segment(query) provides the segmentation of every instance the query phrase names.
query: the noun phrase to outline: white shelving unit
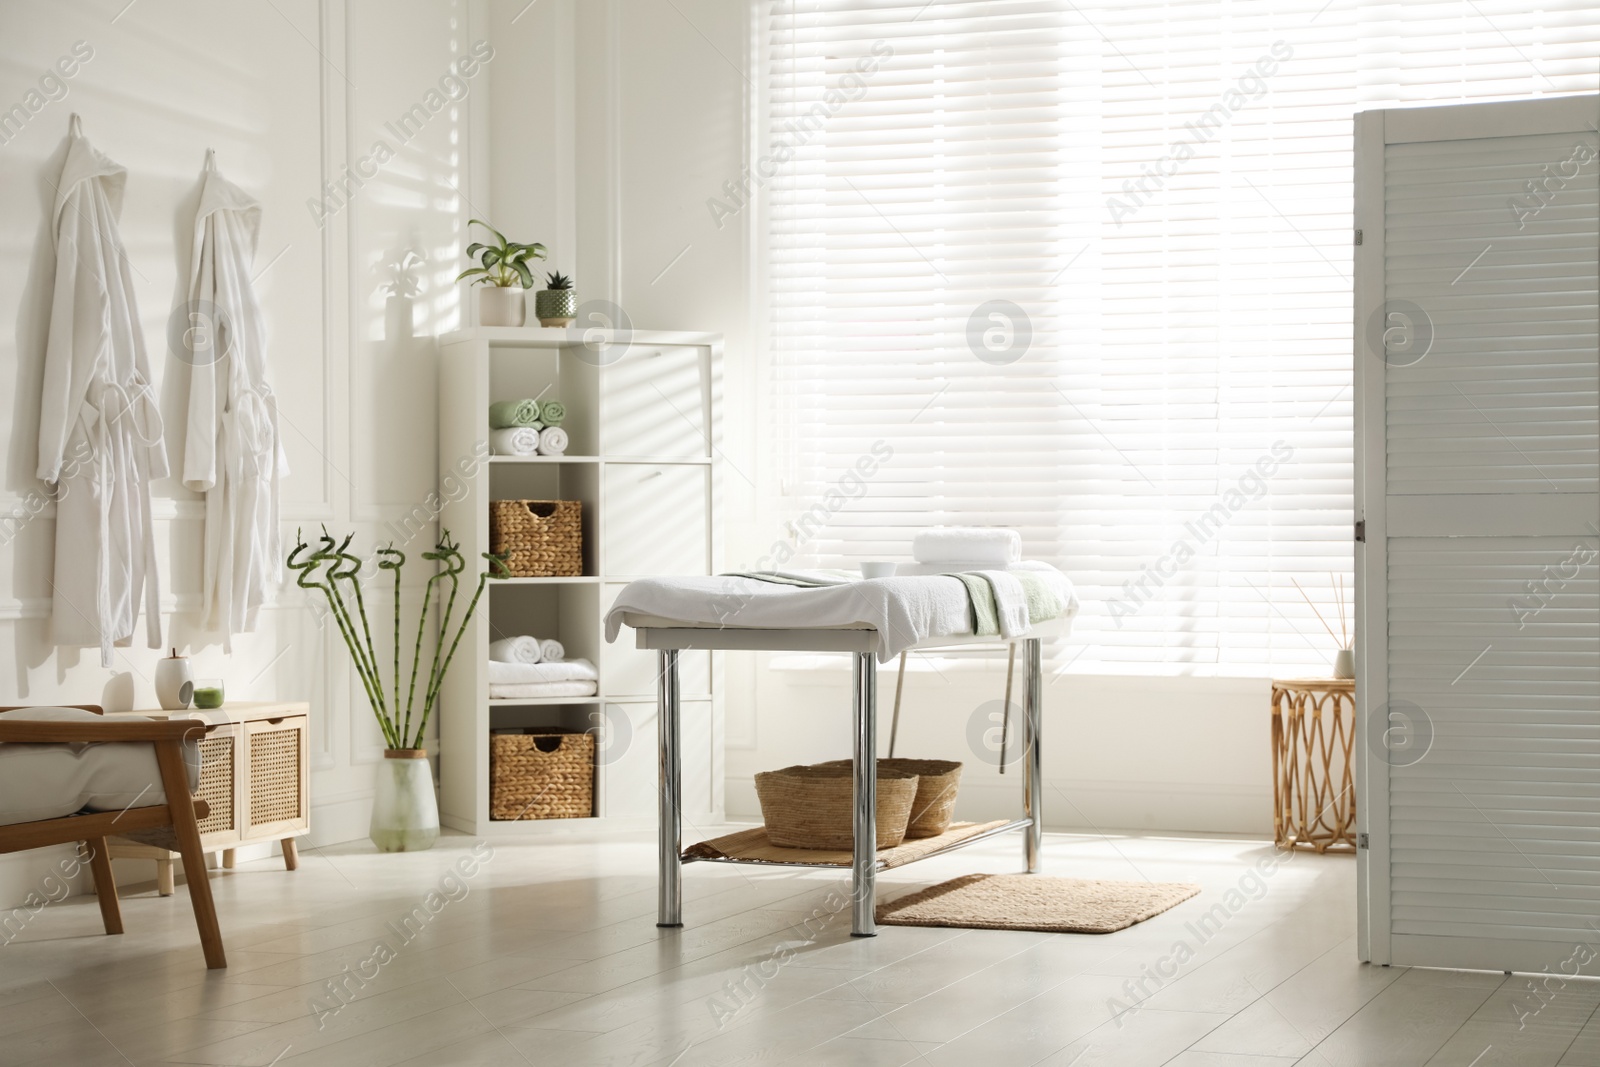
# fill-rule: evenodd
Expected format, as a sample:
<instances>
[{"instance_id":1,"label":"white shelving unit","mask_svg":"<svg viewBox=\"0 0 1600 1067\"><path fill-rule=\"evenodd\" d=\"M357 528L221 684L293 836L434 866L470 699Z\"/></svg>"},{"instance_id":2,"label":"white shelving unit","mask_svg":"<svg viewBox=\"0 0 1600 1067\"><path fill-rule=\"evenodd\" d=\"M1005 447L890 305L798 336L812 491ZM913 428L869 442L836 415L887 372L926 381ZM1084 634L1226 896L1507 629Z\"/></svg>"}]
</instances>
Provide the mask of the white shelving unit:
<instances>
[{"instance_id":1,"label":"white shelving unit","mask_svg":"<svg viewBox=\"0 0 1600 1067\"><path fill-rule=\"evenodd\" d=\"M583 576L492 580L445 681L440 717L441 820L446 827L474 834L529 834L597 822L652 826L656 815L656 654L634 648L630 631L608 646L602 619L624 584L637 577L715 573L721 564L718 530L721 336L681 332L577 333L564 329L478 327L440 337L439 404L441 527L450 531L472 561L489 550L488 502L497 499L575 499L583 502ZM597 734L596 809L591 819L499 821L489 819L489 736L491 728L539 725L591 730ZM685 654L683 669L684 816L691 821L720 819L722 812L722 689L712 653ZM487 646L492 640L524 633L561 640L569 658L589 658L600 670L598 695L579 699L490 700L487 679ZM489 403L526 397L561 400L567 409L568 454L560 457L487 457Z\"/></svg>"}]
</instances>

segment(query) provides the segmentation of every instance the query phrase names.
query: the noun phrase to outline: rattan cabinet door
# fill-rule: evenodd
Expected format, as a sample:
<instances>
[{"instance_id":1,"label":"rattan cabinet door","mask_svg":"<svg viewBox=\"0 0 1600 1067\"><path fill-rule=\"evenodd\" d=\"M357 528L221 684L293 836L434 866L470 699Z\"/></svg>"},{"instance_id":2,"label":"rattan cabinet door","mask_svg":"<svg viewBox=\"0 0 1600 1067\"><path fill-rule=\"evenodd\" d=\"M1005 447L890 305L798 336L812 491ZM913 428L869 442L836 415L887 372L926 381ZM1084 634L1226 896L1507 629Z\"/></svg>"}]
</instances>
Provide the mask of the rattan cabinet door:
<instances>
[{"instance_id":1,"label":"rattan cabinet door","mask_svg":"<svg viewBox=\"0 0 1600 1067\"><path fill-rule=\"evenodd\" d=\"M247 839L267 839L293 835L308 828L309 740L305 715L244 723L244 740L243 837Z\"/></svg>"},{"instance_id":2,"label":"rattan cabinet door","mask_svg":"<svg viewBox=\"0 0 1600 1067\"><path fill-rule=\"evenodd\" d=\"M241 760L243 741L242 724L230 723L212 727L200 742L201 764L200 784L196 796L209 805L209 815L199 823L202 845L207 850L234 847L241 839L241 822L244 785Z\"/></svg>"}]
</instances>

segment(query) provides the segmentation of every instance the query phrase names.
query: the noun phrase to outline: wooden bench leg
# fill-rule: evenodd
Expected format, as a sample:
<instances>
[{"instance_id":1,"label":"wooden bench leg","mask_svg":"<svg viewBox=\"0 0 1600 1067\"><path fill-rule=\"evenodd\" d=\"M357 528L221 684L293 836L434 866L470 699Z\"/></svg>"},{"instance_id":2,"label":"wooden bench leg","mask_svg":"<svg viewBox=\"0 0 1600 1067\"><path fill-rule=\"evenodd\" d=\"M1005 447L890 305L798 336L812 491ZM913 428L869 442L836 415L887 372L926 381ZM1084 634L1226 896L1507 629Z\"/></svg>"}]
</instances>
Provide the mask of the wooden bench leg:
<instances>
[{"instance_id":1,"label":"wooden bench leg","mask_svg":"<svg viewBox=\"0 0 1600 1067\"><path fill-rule=\"evenodd\" d=\"M179 742L162 741L155 744L168 808L171 814L204 955L209 969L226 968L225 954L191 795Z\"/></svg>"},{"instance_id":2,"label":"wooden bench leg","mask_svg":"<svg viewBox=\"0 0 1600 1067\"><path fill-rule=\"evenodd\" d=\"M172 896L175 892L174 864L172 858L156 859L158 895L163 896Z\"/></svg>"},{"instance_id":3,"label":"wooden bench leg","mask_svg":"<svg viewBox=\"0 0 1600 1067\"><path fill-rule=\"evenodd\" d=\"M107 934L122 934L124 930L120 910L120 906L112 871L112 866L105 837L87 839L82 845L89 850L89 860L104 927Z\"/></svg>"},{"instance_id":4,"label":"wooden bench leg","mask_svg":"<svg viewBox=\"0 0 1600 1067\"><path fill-rule=\"evenodd\" d=\"M298 869L298 852L296 840L292 838L285 838L280 840L285 868L289 871L294 871Z\"/></svg>"}]
</instances>

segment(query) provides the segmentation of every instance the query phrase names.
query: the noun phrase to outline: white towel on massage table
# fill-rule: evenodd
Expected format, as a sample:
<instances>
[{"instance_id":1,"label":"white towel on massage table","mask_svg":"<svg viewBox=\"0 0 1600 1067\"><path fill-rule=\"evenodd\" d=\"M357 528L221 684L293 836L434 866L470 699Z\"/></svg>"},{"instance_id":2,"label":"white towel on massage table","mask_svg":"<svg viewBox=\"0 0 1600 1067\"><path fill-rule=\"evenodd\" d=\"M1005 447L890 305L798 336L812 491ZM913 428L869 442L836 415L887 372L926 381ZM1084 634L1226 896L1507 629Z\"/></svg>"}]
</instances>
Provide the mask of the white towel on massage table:
<instances>
[{"instance_id":1,"label":"white towel on massage table","mask_svg":"<svg viewBox=\"0 0 1600 1067\"><path fill-rule=\"evenodd\" d=\"M627 615L651 616L691 625L809 629L869 628L878 631L878 657L885 662L911 647L936 638L973 635L972 602L961 579L945 576L896 577L858 581L818 588L804 588L730 575L639 579L624 588L606 618L606 640L614 641ZM1072 617L1079 607L1070 581L1055 568L1041 562L1012 565L1036 574L1054 588L1064 606L1062 618ZM997 588L997 607L1015 637L1027 633L1026 601L1021 605L1021 631L1017 631L1016 605Z\"/></svg>"}]
</instances>

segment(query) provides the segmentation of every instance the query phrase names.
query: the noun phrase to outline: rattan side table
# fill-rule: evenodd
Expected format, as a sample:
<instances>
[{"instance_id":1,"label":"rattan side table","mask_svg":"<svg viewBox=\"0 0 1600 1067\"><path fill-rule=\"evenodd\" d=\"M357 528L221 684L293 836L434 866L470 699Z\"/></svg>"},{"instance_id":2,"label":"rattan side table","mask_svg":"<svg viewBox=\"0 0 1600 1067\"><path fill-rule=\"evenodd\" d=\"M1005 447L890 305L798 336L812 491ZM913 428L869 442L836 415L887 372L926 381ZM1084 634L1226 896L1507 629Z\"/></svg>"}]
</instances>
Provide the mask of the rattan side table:
<instances>
[{"instance_id":1,"label":"rattan side table","mask_svg":"<svg viewBox=\"0 0 1600 1067\"><path fill-rule=\"evenodd\" d=\"M1322 854L1330 850L1355 850L1356 813L1351 752L1354 730L1354 679L1312 679L1276 680L1272 683L1271 728L1275 843L1280 849L1307 848Z\"/></svg>"}]
</instances>

